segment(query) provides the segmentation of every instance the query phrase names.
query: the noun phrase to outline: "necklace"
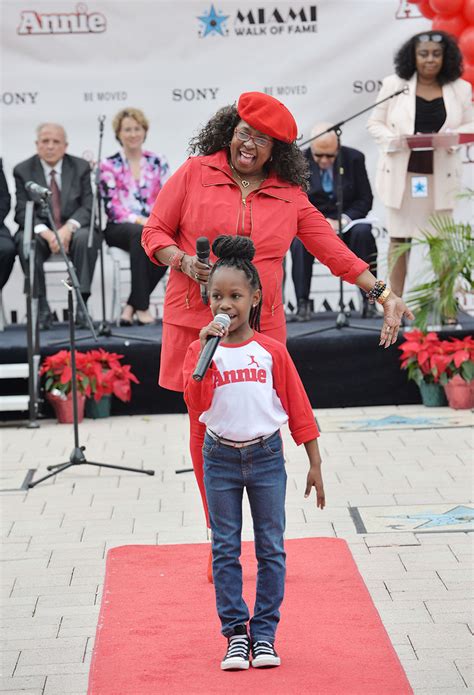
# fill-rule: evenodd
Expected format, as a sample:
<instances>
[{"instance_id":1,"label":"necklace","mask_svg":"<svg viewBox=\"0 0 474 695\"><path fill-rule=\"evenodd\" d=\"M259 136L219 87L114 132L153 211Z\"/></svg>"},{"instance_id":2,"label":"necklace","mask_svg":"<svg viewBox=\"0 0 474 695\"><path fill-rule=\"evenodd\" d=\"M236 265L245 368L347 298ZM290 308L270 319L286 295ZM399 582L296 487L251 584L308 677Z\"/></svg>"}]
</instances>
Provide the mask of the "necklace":
<instances>
[{"instance_id":1,"label":"necklace","mask_svg":"<svg viewBox=\"0 0 474 695\"><path fill-rule=\"evenodd\" d=\"M240 176L230 161L229 163L231 168L233 172L237 177L241 183L242 187L246 189L247 188L253 183L260 183L264 181L266 177L261 178L256 180L257 181L251 181L244 179Z\"/></svg>"}]
</instances>

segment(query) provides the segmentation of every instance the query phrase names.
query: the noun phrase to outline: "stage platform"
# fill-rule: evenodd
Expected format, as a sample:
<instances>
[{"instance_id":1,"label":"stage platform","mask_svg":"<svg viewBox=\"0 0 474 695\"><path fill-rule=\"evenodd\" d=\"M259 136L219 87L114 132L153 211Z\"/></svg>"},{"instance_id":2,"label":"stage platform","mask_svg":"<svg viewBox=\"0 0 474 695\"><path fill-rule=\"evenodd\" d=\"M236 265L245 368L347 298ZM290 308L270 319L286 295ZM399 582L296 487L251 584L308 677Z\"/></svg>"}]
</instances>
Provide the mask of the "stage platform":
<instances>
[{"instance_id":1,"label":"stage platform","mask_svg":"<svg viewBox=\"0 0 474 695\"><path fill-rule=\"evenodd\" d=\"M387 350L377 347L382 318L363 320L355 316L350 318L350 327L336 328L336 313L320 313L307 323L288 323L288 346L314 408L420 403L419 391L414 382L408 382L406 376L399 366L400 351L394 346ZM186 412L181 394L160 388L157 384L161 347L162 325L158 324L146 327L114 328L114 331L126 337L100 337L96 344L87 330L77 330L78 349L83 351L97 347L122 354L140 381L138 385L132 384L132 401L126 404L114 399L112 413L117 415ZM10 325L0 335L0 364L27 361L25 326ZM50 355L61 349L69 349L67 324L56 324L53 329L40 334L42 356ZM444 339L450 336L463 337L474 332L474 318L463 314L460 318L461 329L447 328L440 333ZM0 396L26 391L25 381L0 381ZM140 337L146 338L154 342L139 342ZM50 414L48 406L44 404L44 414ZM9 414L0 414L3 419Z\"/></svg>"}]
</instances>

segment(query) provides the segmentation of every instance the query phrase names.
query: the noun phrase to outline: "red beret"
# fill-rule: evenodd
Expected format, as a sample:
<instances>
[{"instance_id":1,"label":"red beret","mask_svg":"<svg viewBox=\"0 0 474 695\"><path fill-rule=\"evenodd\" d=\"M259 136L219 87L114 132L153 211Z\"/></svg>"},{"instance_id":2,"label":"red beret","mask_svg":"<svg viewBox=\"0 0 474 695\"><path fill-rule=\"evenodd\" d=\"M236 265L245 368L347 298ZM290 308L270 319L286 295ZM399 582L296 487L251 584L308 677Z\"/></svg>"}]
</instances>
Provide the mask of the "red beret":
<instances>
[{"instance_id":1,"label":"red beret","mask_svg":"<svg viewBox=\"0 0 474 695\"><path fill-rule=\"evenodd\" d=\"M286 107L277 99L267 94L259 92L246 92L241 95L238 101L237 110L240 117L253 128L263 133L286 143L291 143L295 141L297 134L297 126L294 117Z\"/></svg>"}]
</instances>

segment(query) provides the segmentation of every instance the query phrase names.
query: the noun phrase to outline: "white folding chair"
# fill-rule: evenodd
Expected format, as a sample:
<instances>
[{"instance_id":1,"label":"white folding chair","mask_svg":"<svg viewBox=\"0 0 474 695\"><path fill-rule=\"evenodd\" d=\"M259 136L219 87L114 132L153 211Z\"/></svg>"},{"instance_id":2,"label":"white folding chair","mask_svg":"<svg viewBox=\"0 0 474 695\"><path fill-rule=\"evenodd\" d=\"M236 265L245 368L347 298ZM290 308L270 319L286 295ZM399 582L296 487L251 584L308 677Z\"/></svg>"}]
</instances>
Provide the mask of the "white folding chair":
<instances>
[{"instance_id":1,"label":"white folding chair","mask_svg":"<svg viewBox=\"0 0 474 695\"><path fill-rule=\"evenodd\" d=\"M125 293L125 289L123 289L123 282L127 282L128 288L130 285L130 257L129 253L119 248L107 246L107 252L111 259L113 268L112 281L111 321L115 321L116 325L120 325L120 321L122 297ZM126 280L122 280L122 275L126 272Z\"/></svg>"}]
</instances>

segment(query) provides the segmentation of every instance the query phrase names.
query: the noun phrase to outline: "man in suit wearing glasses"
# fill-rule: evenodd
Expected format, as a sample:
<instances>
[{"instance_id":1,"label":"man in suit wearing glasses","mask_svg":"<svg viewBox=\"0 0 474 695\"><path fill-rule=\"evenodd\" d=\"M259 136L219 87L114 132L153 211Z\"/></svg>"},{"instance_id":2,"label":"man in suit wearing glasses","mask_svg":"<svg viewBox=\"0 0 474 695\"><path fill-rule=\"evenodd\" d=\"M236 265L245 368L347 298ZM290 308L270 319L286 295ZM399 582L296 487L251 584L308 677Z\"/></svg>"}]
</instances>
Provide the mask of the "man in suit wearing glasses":
<instances>
[{"instance_id":1,"label":"man in suit wearing glasses","mask_svg":"<svg viewBox=\"0 0 474 695\"><path fill-rule=\"evenodd\" d=\"M27 267L23 252L23 233L26 203L29 197L24 185L30 180L51 190L49 203L53 219L64 248L71 258L77 273L83 298L86 303L90 295L91 284L99 245L99 235L94 232L92 247L88 248L89 229L92 211L91 173L89 164L86 160L66 154L68 145L66 133L62 125L54 123L44 123L38 127L36 144L37 154L17 165L13 171L16 185L16 209L15 220L20 226L15 238L24 273ZM59 244L49 222L48 217L37 207L35 214L36 254L35 277L35 295L39 300L39 317L40 329L49 329L52 323L52 315L46 296L46 287L43 264L51 255L59 253ZM76 317L76 324L81 327L86 326L86 318L78 306Z\"/></svg>"},{"instance_id":2,"label":"man in suit wearing glasses","mask_svg":"<svg viewBox=\"0 0 474 695\"><path fill-rule=\"evenodd\" d=\"M343 204L342 225L342 239L353 252L368 263L372 273L377 274L377 250L376 243L371 231L371 225L367 223L357 223L344 234L344 228L353 220L365 218L372 207L373 196L365 165L365 158L361 151L349 147L341 146L341 162L343 170L342 185ZM311 202L326 218L337 234L338 230L337 209L337 173L336 168L337 146L337 136L333 130L312 141L310 146L304 153L308 160L310 175L308 196ZM297 301L297 311L293 319L297 321L308 321L311 317L311 306L309 298L312 274L312 267L314 259L299 240L295 239L291 245L292 261L292 275ZM362 317L377 315L373 305L368 302L362 291ZM332 125L327 123L316 123L312 130L312 137L328 129Z\"/></svg>"}]
</instances>

